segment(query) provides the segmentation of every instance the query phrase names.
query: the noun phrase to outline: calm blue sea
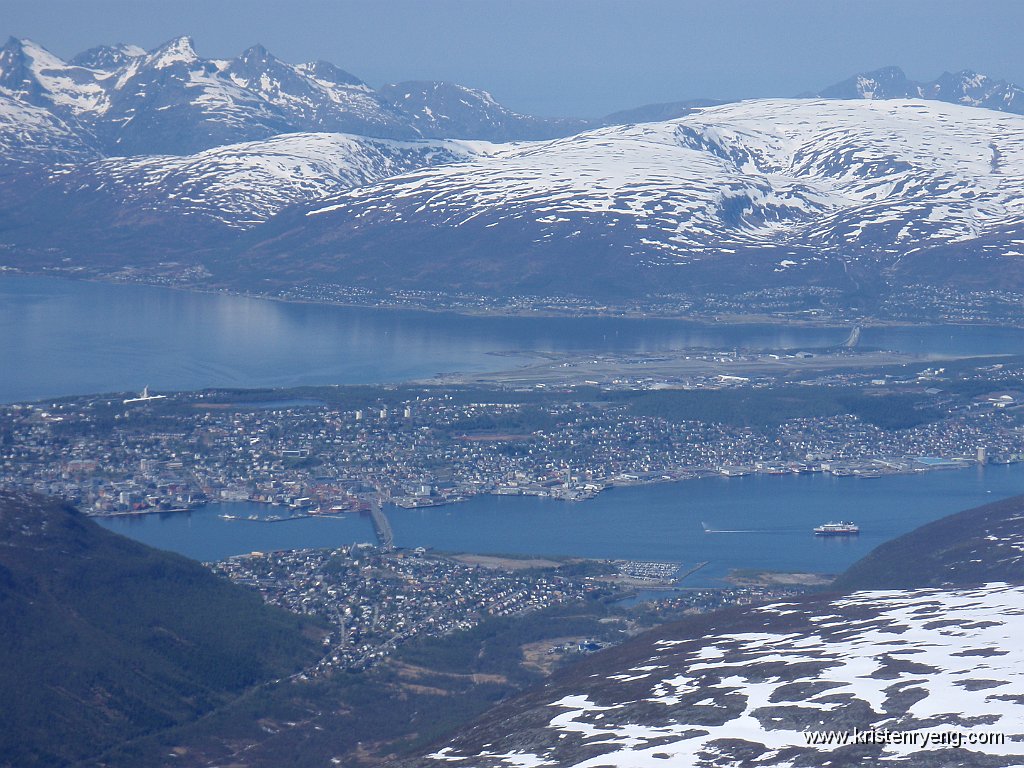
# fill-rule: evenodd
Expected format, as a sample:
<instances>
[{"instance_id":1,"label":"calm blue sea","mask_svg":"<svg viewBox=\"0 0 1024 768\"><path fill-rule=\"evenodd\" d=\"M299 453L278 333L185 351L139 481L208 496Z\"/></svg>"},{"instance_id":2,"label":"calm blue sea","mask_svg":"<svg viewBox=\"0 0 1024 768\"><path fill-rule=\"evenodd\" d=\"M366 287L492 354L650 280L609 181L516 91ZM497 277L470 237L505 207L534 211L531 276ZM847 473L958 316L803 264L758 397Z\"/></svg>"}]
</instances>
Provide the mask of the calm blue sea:
<instances>
[{"instance_id":1,"label":"calm blue sea","mask_svg":"<svg viewBox=\"0 0 1024 768\"><path fill-rule=\"evenodd\" d=\"M685 581L687 586L716 585L733 568L838 573L881 543L953 512L1024 492L1024 464L865 479L810 475L713 478L611 490L588 502L571 503L533 497L481 496L457 505L412 510L388 508L398 546L424 546L444 551L505 554L570 555L597 558L673 561L689 566L705 561L709 564ZM338 546L375 540L369 518L357 515L267 523L222 520L218 514L246 515L265 511L265 505L214 504L193 513L102 520L105 527L152 545L206 561L257 550ZM836 519L854 520L863 528L859 537L822 539L812 535L813 526ZM705 533L703 523L718 533Z\"/></svg>"},{"instance_id":2,"label":"calm blue sea","mask_svg":"<svg viewBox=\"0 0 1024 768\"><path fill-rule=\"evenodd\" d=\"M63 395L141 390L146 384L155 390L185 390L219 386L248 387L399 382L447 373L506 369L529 359L529 353L599 351L652 353L681 348L807 349L838 344L846 338L848 329L757 325L698 324L672 320L468 317L442 313L364 309L287 303L225 295L195 293L155 287L108 284L0 274L0 402L32 400ZM1012 329L942 327L865 329L862 345L915 352L1024 353L1024 334Z\"/></svg>"}]
</instances>

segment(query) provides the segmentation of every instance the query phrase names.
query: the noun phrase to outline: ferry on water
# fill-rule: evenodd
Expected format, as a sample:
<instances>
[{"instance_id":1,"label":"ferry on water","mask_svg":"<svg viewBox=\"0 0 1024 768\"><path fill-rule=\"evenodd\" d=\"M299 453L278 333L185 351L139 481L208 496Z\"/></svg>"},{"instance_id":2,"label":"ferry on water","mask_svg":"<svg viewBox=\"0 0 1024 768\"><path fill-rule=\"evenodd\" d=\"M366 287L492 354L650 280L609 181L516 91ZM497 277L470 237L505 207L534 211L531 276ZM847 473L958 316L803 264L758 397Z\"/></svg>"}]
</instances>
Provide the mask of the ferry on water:
<instances>
[{"instance_id":1,"label":"ferry on water","mask_svg":"<svg viewBox=\"0 0 1024 768\"><path fill-rule=\"evenodd\" d=\"M859 527L853 522L848 522L843 521L839 522L832 522L826 523L813 529L815 535L826 536L841 536L858 535L860 531Z\"/></svg>"}]
</instances>

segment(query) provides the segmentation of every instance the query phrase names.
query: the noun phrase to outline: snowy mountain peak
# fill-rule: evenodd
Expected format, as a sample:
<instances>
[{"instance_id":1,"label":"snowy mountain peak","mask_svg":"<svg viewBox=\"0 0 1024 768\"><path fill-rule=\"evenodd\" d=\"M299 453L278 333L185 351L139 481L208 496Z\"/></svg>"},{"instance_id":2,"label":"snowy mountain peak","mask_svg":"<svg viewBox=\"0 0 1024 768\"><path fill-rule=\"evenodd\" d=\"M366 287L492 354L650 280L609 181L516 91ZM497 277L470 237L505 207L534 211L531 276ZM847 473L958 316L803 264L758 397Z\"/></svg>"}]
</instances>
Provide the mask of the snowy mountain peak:
<instances>
[{"instance_id":1,"label":"snowy mountain peak","mask_svg":"<svg viewBox=\"0 0 1024 768\"><path fill-rule=\"evenodd\" d=\"M53 109L64 115L78 115L98 109L105 100L104 88L98 83L98 73L84 67L71 65L31 40L10 38L0 53L0 85L14 97L29 104Z\"/></svg>"},{"instance_id":2,"label":"snowy mountain peak","mask_svg":"<svg viewBox=\"0 0 1024 768\"><path fill-rule=\"evenodd\" d=\"M266 64L279 61L270 51L261 44L257 43L244 51L237 59L247 65Z\"/></svg>"},{"instance_id":3,"label":"snowy mountain peak","mask_svg":"<svg viewBox=\"0 0 1024 768\"><path fill-rule=\"evenodd\" d=\"M9 36L2 47L0 47L0 56L5 60L11 60L24 55L22 40L13 36Z\"/></svg>"},{"instance_id":4,"label":"snowy mountain peak","mask_svg":"<svg viewBox=\"0 0 1024 768\"><path fill-rule=\"evenodd\" d=\"M22 52L39 67L44 68L59 69L68 65L61 59L44 48L44 47L30 39L26 38L16 39L12 37L8 43L15 42Z\"/></svg>"},{"instance_id":5,"label":"snowy mountain peak","mask_svg":"<svg viewBox=\"0 0 1024 768\"><path fill-rule=\"evenodd\" d=\"M135 60L146 56L147 52L142 47L121 43L111 45L101 45L82 52L73 57L69 62L73 65L108 72L113 72Z\"/></svg>"},{"instance_id":6,"label":"snowy mountain peak","mask_svg":"<svg viewBox=\"0 0 1024 768\"><path fill-rule=\"evenodd\" d=\"M32 75L28 65L29 60L25 53L22 41L11 36L0 50L0 87L12 95L33 104L37 103L42 93L38 83Z\"/></svg>"},{"instance_id":7,"label":"snowy mountain peak","mask_svg":"<svg viewBox=\"0 0 1024 768\"><path fill-rule=\"evenodd\" d=\"M67 64L30 39L21 39L11 36L0 50L0 84L14 70L20 68L26 77L32 77L40 70L55 70L65 68Z\"/></svg>"},{"instance_id":8,"label":"snowy mountain peak","mask_svg":"<svg viewBox=\"0 0 1024 768\"><path fill-rule=\"evenodd\" d=\"M285 81L293 81L298 77L295 68L279 59L263 46L258 43L245 50L242 54L222 68L223 73L234 83L264 95L270 90L279 90Z\"/></svg>"},{"instance_id":9,"label":"snowy mountain peak","mask_svg":"<svg viewBox=\"0 0 1024 768\"><path fill-rule=\"evenodd\" d=\"M179 63L190 64L197 62L199 58L194 49L194 44L192 38L186 35L174 39L162 45L151 54L148 62L150 66L159 69L167 68Z\"/></svg>"}]
</instances>

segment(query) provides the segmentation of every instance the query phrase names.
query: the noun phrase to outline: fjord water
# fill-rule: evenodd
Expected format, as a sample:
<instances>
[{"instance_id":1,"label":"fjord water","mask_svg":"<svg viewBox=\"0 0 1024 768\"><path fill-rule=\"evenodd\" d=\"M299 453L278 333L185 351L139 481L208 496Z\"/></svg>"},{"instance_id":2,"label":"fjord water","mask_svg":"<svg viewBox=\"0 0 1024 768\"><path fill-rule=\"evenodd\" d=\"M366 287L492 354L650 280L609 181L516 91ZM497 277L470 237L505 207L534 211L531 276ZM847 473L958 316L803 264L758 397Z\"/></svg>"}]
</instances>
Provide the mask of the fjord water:
<instances>
[{"instance_id":1,"label":"fjord water","mask_svg":"<svg viewBox=\"0 0 1024 768\"><path fill-rule=\"evenodd\" d=\"M589 351L653 353L682 348L800 349L836 345L845 339L849 329L761 324L719 324L647 319L593 318L467 317L448 313L367 309L279 302L231 295L195 293L151 286L121 285L4 274L0 276L0 403L76 394L135 391L147 385L156 390L199 389L209 387L265 387L323 384L386 383L428 378L440 373L508 369L530 358L528 354ZM1013 328L941 327L865 328L862 345L919 353L1024 354L1024 335Z\"/></svg>"},{"instance_id":2,"label":"fjord water","mask_svg":"<svg viewBox=\"0 0 1024 768\"><path fill-rule=\"evenodd\" d=\"M951 513L1020 493L1024 490L1024 464L864 479L815 475L717 477L673 483L615 489L586 502L573 503L533 497L481 496L460 504L416 510L389 508L388 513L399 547L431 547L440 551L669 561L682 563L685 568L707 561L707 565L684 581L685 586L719 585L731 569L838 573L881 543ZM204 561L259 550L345 546L357 542L375 541L368 517L309 518L271 523L221 519L222 512L240 516L266 511L266 504L214 504L192 513L102 519L103 526L146 543ZM863 530L859 537L825 539L812 535L812 527L839 518L856 521Z\"/></svg>"}]
</instances>

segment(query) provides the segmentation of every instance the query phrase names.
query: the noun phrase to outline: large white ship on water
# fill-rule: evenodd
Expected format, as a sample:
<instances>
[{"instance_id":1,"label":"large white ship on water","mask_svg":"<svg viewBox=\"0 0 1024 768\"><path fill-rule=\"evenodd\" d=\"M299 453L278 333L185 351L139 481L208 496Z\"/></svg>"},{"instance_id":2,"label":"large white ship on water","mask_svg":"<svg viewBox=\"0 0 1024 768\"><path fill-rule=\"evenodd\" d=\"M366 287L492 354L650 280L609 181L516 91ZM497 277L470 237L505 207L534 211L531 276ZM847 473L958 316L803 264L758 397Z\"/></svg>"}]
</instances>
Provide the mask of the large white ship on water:
<instances>
[{"instance_id":1,"label":"large white ship on water","mask_svg":"<svg viewBox=\"0 0 1024 768\"><path fill-rule=\"evenodd\" d=\"M852 522L841 521L839 522L828 522L813 529L815 535L824 536L841 536L858 535L860 531L859 526Z\"/></svg>"}]
</instances>

